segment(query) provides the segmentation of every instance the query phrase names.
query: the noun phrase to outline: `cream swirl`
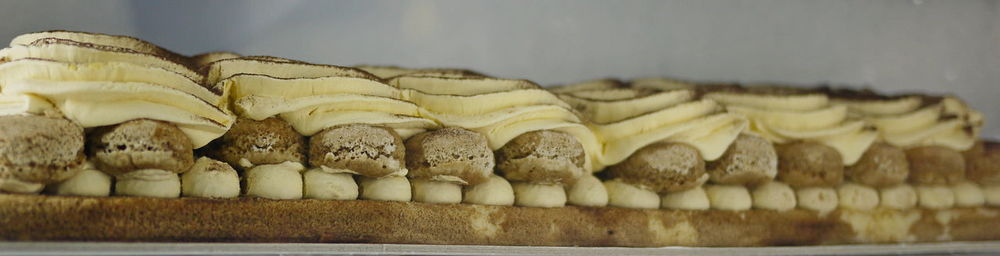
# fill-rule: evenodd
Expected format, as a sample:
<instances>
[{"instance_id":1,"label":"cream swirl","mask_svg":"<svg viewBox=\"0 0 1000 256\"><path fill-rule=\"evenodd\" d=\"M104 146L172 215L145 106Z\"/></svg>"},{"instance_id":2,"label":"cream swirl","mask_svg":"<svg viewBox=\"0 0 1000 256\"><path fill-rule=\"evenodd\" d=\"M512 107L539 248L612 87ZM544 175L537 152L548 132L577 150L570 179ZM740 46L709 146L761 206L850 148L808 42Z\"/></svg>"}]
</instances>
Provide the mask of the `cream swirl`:
<instances>
[{"instance_id":1,"label":"cream swirl","mask_svg":"<svg viewBox=\"0 0 1000 256\"><path fill-rule=\"evenodd\" d=\"M0 58L6 61L0 65L0 90L6 99L16 99L3 102L13 106L3 106L7 110L22 110L26 113L57 112L85 127L92 127L112 125L131 120L145 118L173 123L190 138L194 147L200 147L225 133L234 120L226 107L227 102L221 95L206 88L191 79L190 73L181 73L174 71L184 66L148 54L60 42L51 44L34 44L12 48L0 52ZM38 104L38 99L45 99L52 110L41 110L47 104Z\"/></svg>"},{"instance_id":2,"label":"cream swirl","mask_svg":"<svg viewBox=\"0 0 1000 256\"><path fill-rule=\"evenodd\" d=\"M709 92L702 97L715 100L724 105L728 112L744 115L750 120L751 130L776 143L785 143L798 140L815 141L833 148L839 152L845 165L850 165L856 162L867 149L876 139L877 133L869 128L863 120L849 118L846 106L830 104L828 96L824 94L792 94L784 95L757 93L719 92Z\"/></svg>"},{"instance_id":3,"label":"cream swirl","mask_svg":"<svg viewBox=\"0 0 1000 256\"><path fill-rule=\"evenodd\" d=\"M879 139L892 145L904 148L933 145L942 146L960 151L966 150L972 147L983 124L983 117L981 113L970 108L959 99L952 96L938 97L908 96L901 97L857 98L842 98L833 100L833 104L846 106L852 116L866 120L876 127L879 133Z\"/></svg>"},{"instance_id":4,"label":"cream swirl","mask_svg":"<svg viewBox=\"0 0 1000 256\"><path fill-rule=\"evenodd\" d=\"M162 56L174 62L183 62L186 57L160 47L152 43L136 38L127 36L113 35L72 31L43 31L38 32L23 34L12 39L9 47L14 48L21 45L29 45L44 41L55 39L95 45L103 47L111 47L123 49L133 52L141 53L149 55Z\"/></svg>"},{"instance_id":5,"label":"cream swirl","mask_svg":"<svg viewBox=\"0 0 1000 256\"><path fill-rule=\"evenodd\" d=\"M621 162L641 148L660 141L680 142L690 145L697 149L705 160L714 160L721 156L738 135L746 128L748 122L739 115L722 112L720 106L714 101L706 99L694 100L695 94L692 90L678 90L660 91L645 89L584 89L562 93L560 97L581 112L588 120L588 125L601 140L603 146L600 157L602 163L609 165Z\"/></svg>"},{"instance_id":6,"label":"cream swirl","mask_svg":"<svg viewBox=\"0 0 1000 256\"><path fill-rule=\"evenodd\" d=\"M526 80L518 80L475 77L448 77L421 75L404 75L392 79L388 83L401 89L403 93L403 98L416 103L420 108L421 116L435 120L445 126L460 127L481 133L487 137L491 149L496 150L521 134L539 130L555 130L565 132L575 137L582 145L588 156L585 166L586 170L601 170L605 164L596 158L600 151L600 144L592 132L585 126L577 115L568 105L553 94Z\"/></svg>"},{"instance_id":7,"label":"cream swirl","mask_svg":"<svg viewBox=\"0 0 1000 256\"><path fill-rule=\"evenodd\" d=\"M245 57L217 61L209 65L207 79L215 82L215 87L225 91L233 103L233 108L238 115L257 120L278 116L286 121L301 134L308 136L332 126L356 123L382 125L394 129L403 139L430 128L439 127L435 121L422 117L417 105L402 99L401 90L383 83L377 78L361 70L336 66L311 64L290 60L262 57Z\"/></svg>"}]
</instances>

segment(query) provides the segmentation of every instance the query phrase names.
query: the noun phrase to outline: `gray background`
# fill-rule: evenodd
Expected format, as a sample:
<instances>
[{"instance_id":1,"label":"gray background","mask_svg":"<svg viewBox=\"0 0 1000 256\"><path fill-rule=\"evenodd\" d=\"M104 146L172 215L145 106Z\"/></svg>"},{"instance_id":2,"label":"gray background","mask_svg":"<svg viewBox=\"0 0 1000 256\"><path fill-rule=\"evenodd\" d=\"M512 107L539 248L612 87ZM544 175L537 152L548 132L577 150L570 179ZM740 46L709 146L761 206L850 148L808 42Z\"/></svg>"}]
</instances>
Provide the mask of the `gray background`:
<instances>
[{"instance_id":1,"label":"gray background","mask_svg":"<svg viewBox=\"0 0 1000 256\"><path fill-rule=\"evenodd\" d=\"M805 85L829 83L871 87L886 92L916 91L957 94L988 115L985 136L1000 137L1000 36L1000 1L765 1L255 1L0 1L0 41L28 31L62 29L133 35L186 54L224 49L250 55L276 55L314 62L344 65L367 64L391 64L415 67L464 67L503 77L527 78L543 84L558 84L603 77L627 78L661 76L707 81L780 82Z\"/></svg>"}]
</instances>

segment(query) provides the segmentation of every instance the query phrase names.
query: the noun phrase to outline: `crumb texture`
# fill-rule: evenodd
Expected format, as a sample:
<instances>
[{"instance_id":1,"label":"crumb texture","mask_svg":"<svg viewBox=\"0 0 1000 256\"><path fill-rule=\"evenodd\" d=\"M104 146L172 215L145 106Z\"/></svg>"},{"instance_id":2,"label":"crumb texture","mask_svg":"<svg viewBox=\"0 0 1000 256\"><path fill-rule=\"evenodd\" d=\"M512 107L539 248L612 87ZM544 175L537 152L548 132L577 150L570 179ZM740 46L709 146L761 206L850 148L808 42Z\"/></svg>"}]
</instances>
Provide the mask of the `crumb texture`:
<instances>
[{"instance_id":1,"label":"crumb texture","mask_svg":"<svg viewBox=\"0 0 1000 256\"><path fill-rule=\"evenodd\" d=\"M23 181L42 183L52 183L68 179L78 172L84 161L84 132L82 127L66 119L40 116L29 116L11 115L9 116L0 116L0 175L9 175Z\"/></svg>"},{"instance_id":2,"label":"crumb texture","mask_svg":"<svg viewBox=\"0 0 1000 256\"><path fill-rule=\"evenodd\" d=\"M909 225L909 236L901 228L888 235L874 234L871 228L895 223L857 223L854 217L842 217L840 210L822 218L812 212L801 210L781 212L762 210L738 212L714 211L642 210L616 208L566 207L549 209L504 206L431 204L409 202L313 200L270 200L257 198L215 199L186 198L168 199L126 197L95 198L4 194L0 200L0 239L9 240L200 242L313 242L457 244L556 246L611 246L648 247L680 245L689 246L767 246L833 244L866 242L933 241L945 231L935 217L937 211L919 210L921 217ZM956 240L1000 240L1000 218L994 209L984 208L950 209L949 234Z\"/></svg>"}]
</instances>

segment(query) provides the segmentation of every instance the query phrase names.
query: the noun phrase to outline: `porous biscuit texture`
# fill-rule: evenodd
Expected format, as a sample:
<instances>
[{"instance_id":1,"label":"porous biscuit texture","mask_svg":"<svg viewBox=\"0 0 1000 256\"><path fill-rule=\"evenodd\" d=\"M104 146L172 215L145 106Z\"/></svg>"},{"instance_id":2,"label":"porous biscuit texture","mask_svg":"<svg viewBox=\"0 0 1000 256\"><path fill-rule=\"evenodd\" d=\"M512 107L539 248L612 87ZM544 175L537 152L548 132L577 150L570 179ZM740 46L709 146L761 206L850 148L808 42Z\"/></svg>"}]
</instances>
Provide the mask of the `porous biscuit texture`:
<instances>
[{"instance_id":1,"label":"porous biscuit texture","mask_svg":"<svg viewBox=\"0 0 1000 256\"><path fill-rule=\"evenodd\" d=\"M622 181L661 193L684 191L702 185L708 178L705 172L705 164L699 152L694 148L688 145L680 143L659 143L643 147L623 162L609 168L609 175Z\"/></svg>"},{"instance_id":2,"label":"porous biscuit texture","mask_svg":"<svg viewBox=\"0 0 1000 256\"><path fill-rule=\"evenodd\" d=\"M97 169L114 174L120 174L142 169L156 169L179 173L185 172L194 163L193 147L188 137L178 128L172 124L165 122L146 119L137 119L115 125L96 128L88 136L87 146L90 156L94 158Z\"/></svg>"},{"instance_id":3,"label":"porous biscuit texture","mask_svg":"<svg viewBox=\"0 0 1000 256\"><path fill-rule=\"evenodd\" d=\"M866 185L876 187L887 187L901 184L905 182L909 175L910 171L905 151L900 148L884 143L875 143L868 148L856 164L846 167L845 173L846 178L855 182Z\"/></svg>"},{"instance_id":4,"label":"porous biscuit texture","mask_svg":"<svg viewBox=\"0 0 1000 256\"><path fill-rule=\"evenodd\" d=\"M959 151L939 146L920 146L906 150L906 154L910 167L910 172L909 181L914 184L925 185L938 185L955 184L965 179L965 171L966 167L965 160Z\"/></svg>"},{"instance_id":5,"label":"porous biscuit texture","mask_svg":"<svg viewBox=\"0 0 1000 256\"><path fill-rule=\"evenodd\" d=\"M461 128L452 127L423 133L410 137L406 142L406 164L409 171L408 176L412 178L418 178L442 181L456 182L462 184L475 185L486 181L493 172L495 161L493 153L489 148L487 138L481 134Z\"/></svg>"},{"instance_id":6,"label":"porous biscuit texture","mask_svg":"<svg viewBox=\"0 0 1000 256\"><path fill-rule=\"evenodd\" d=\"M1000 143L978 141L973 148L963 152L966 163L966 175L969 180L977 182L981 184L1000 185Z\"/></svg>"},{"instance_id":7,"label":"porous biscuit texture","mask_svg":"<svg viewBox=\"0 0 1000 256\"><path fill-rule=\"evenodd\" d=\"M548 130L541 130L525 133L515 138L496 151L497 166L499 171L509 180L551 184L572 184L585 173L583 166L586 156L582 145L573 136L563 132Z\"/></svg>"},{"instance_id":8,"label":"porous biscuit texture","mask_svg":"<svg viewBox=\"0 0 1000 256\"><path fill-rule=\"evenodd\" d=\"M328 128L316 134L309 138L309 162L315 167L323 166L336 169L346 169L368 177L381 177L392 174L405 174L406 170L404 166L405 146L402 140L396 132L389 128L364 124L349 124Z\"/></svg>"},{"instance_id":9,"label":"porous biscuit texture","mask_svg":"<svg viewBox=\"0 0 1000 256\"><path fill-rule=\"evenodd\" d=\"M16 115L0 116L0 173L6 173L19 180L27 182L48 184L58 182L70 178L80 170L85 160L84 147L84 131L82 127L66 119L40 116Z\"/></svg>"},{"instance_id":10,"label":"porous biscuit texture","mask_svg":"<svg viewBox=\"0 0 1000 256\"><path fill-rule=\"evenodd\" d=\"M740 134L734 141L720 158L714 161L707 163L706 169L710 176L712 182L719 184L735 185L752 184L756 184L772 180L777 175L778 158L773 145L768 141L762 137L754 135Z\"/></svg>"},{"instance_id":11,"label":"porous biscuit texture","mask_svg":"<svg viewBox=\"0 0 1000 256\"><path fill-rule=\"evenodd\" d=\"M306 148L306 138L297 132L285 121L276 117L272 117L260 121L243 118L238 119L228 132L207 147L206 154L240 168L248 168L242 160L248 161L252 165L275 164L287 161L298 162L305 162Z\"/></svg>"},{"instance_id":12,"label":"porous biscuit texture","mask_svg":"<svg viewBox=\"0 0 1000 256\"><path fill-rule=\"evenodd\" d=\"M777 179L786 183L793 187L830 186L834 186L838 185L843 181L844 173L844 168L840 154L833 148L814 142L801 141L784 144L780 144L775 147L780 161Z\"/></svg>"}]
</instances>

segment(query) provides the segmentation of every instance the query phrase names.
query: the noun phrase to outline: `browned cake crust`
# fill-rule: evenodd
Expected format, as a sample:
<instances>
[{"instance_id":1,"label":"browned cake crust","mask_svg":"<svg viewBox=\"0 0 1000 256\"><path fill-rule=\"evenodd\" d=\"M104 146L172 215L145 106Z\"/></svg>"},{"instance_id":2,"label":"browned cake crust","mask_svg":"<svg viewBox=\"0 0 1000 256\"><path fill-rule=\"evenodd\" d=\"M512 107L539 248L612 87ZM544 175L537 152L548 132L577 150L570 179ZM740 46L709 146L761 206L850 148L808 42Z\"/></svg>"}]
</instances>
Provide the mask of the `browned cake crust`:
<instances>
[{"instance_id":1,"label":"browned cake crust","mask_svg":"<svg viewBox=\"0 0 1000 256\"><path fill-rule=\"evenodd\" d=\"M399 243L557 246L615 246L646 247L679 245L686 246L758 246L937 241L947 239L970 241L1000 239L1000 208L970 208L938 211L926 210L880 210L876 213L856 213L837 211L823 217L804 209L782 212L755 210L741 212L715 211L642 210L618 208L565 207L561 208L537 208L459 204L455 205L406 202L299 200L282 201L252 198L226 199L109 197L99 198L1 194L0 202L0 239L42 241L134 241L173 242L177 241ZM895 230L890 223L908 218L914 221ZM855 227L868 218L884 226L859 226L857 233ZM862 219L852 225L844 219Z\"/></svg>"}]
</instances>

